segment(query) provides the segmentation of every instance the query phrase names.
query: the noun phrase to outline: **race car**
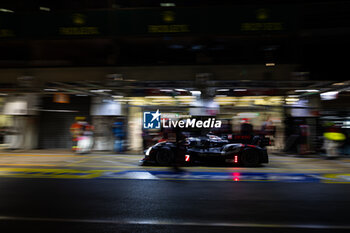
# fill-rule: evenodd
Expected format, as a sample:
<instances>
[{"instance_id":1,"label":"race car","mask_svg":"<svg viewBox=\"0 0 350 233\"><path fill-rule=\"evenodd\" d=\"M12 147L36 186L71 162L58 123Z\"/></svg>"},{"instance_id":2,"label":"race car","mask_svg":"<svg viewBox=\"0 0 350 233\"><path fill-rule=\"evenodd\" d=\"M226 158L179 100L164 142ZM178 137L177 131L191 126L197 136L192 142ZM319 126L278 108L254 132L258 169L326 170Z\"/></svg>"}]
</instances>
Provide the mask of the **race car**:
<instances>
[{"instance_id":1,"label":"race car","mask_svg":"<svg viewBox=\"0 0 350 233\"><path fill-rule=\"evenodd\" d=\"M189 137L180 142L160 142L149 148L145 152L145 157L140 161L142 165L151 165L149 164L165 166L171 165L174 161L175 155L177 160L184 164L191 165L203 163L210 165L218 163L223 163L235 165L239 165L252 167L257 166L263 163L268 163L268 156L266 148L269 142L268 138L258 136L252 137L248 145L245 137L244 143L236 142L235 144L231 138L231 140L224 137L220 137L213 135L205 135L207 136Z\"/></svg>"}]
</instances>

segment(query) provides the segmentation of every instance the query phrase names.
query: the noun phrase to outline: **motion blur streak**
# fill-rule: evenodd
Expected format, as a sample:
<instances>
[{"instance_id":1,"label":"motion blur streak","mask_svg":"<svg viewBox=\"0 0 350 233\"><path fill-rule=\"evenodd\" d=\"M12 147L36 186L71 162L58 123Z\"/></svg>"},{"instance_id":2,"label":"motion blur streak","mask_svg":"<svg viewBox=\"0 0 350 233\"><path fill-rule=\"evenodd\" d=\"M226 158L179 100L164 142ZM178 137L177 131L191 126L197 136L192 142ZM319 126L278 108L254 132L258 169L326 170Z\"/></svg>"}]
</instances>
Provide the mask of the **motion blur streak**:
<instances>
[{"instance_id":1,"label":"motion blur streak","mask_svg":"<svg viewBox=\"0 0 350 233\"><path fill-rule=\"evenodd\" d=\"M263 224L244 222L213 222L208 220L201 222L185 222L173 220L172 221L166 220L147 220L143 219L139 220L120 220L98 219L75 219L53 218L38 218L22 217L0 216L0 221L3 220L27 221L48 222L58 222L81 223L91 223L114 224L122 224L126 225L130 224L137 225L158 225L191 226L209 226L232 227L237 227L260 228L280 228L313 229L343 229L345 230L350 229L350 225L325 225L303 224L272 224L274 223L267 224Z\"/></svg>"},{"instance_id":2,"label":"motion blur streak","mask_svg":"<svg viewBox=\"0 0 350 233\"><path fill-rule=\"evenodd\" d=\"M0 0L0 232L90 233L129 232L215 232L262 233L349 232L350 174L350 70L349 63L350 39L350 1L338 0L259 0L73 0Z\"/></svg>"}]
</instances>

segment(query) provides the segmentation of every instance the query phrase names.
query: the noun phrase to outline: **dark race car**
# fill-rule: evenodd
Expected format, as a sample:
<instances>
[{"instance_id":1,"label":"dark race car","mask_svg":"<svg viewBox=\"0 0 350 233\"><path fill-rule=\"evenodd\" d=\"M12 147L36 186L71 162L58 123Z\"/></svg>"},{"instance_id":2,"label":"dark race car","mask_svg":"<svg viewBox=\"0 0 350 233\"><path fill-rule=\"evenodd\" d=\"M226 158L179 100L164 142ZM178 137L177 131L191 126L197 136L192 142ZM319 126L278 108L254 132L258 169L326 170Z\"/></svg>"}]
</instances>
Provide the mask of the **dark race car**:
<instances>
[{"instance_id":1,"label":"dark race car","mask_svg":"<svg viewBox=\"0 0 350 233\"><path fill-rule=\"evenodd\" d=\"M227 139L227 137L220 137L213 135L206 135L208 136L190 137L186 138L184 141L176 143L172 142L160 142L151 147L146 150L144 159L140 161L142 165L151 165L149 164L167 166L172 164L175 156L185 164L191 165L201 163L209 164L220 163L229 163L233 165L253 166L257 166L263 163L268 163L268 155L265 147L270 143L268 138L258 136L250 137L248 141L246 137L240 139L229 137L232 139Z\"/></svg>"}]
</instances>

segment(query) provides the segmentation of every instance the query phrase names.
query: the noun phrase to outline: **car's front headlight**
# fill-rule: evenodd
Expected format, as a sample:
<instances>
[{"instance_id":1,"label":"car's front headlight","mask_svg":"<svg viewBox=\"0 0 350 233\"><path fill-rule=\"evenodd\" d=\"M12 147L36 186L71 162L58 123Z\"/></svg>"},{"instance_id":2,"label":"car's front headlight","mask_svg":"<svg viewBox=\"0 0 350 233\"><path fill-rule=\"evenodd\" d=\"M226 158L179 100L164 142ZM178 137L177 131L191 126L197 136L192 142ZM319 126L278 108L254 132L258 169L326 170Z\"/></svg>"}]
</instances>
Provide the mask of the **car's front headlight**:
<instances>
[{"instance_id":1,"label":"car's front headlight","mask_svg":"<svg viewBox=\"0 0 350 233\"><path fill-rule=\"evenodd\" d=\"M152 149L152 147L150 147L146 150L145 155L148 156L149 156Z\"/></svg>"}]
</instances>

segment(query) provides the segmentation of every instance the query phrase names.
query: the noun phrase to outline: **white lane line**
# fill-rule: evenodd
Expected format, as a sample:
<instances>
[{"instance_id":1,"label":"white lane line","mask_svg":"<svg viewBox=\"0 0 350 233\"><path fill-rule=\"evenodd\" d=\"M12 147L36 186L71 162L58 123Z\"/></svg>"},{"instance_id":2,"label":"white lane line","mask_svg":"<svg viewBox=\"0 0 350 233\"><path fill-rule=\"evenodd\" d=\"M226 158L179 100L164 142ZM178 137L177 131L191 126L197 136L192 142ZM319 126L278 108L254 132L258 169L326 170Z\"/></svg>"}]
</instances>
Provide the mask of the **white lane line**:
<instances>
[{"instance_id":1,"label":"white lane line","mask_svg":"<svg viewBox=\"0 0 350 233\"><path fill-rule=\"evenodd\" d=\"M188 226L229 227L238 227L261 228L280 228L319 229L350 229L350 225L342 225L308 224L292 224L260 223L238 222L213 222L209 221L193 222L178 221L160 220L123 220L101 219L82 219L48 218L25 217L5 216L0 216L0 221L4 221L8 220L15 221L23 221L46 222L51 222L74 223L91 223L108 224L131 225L151 225Z\"/></svg>"}]
</instances>

